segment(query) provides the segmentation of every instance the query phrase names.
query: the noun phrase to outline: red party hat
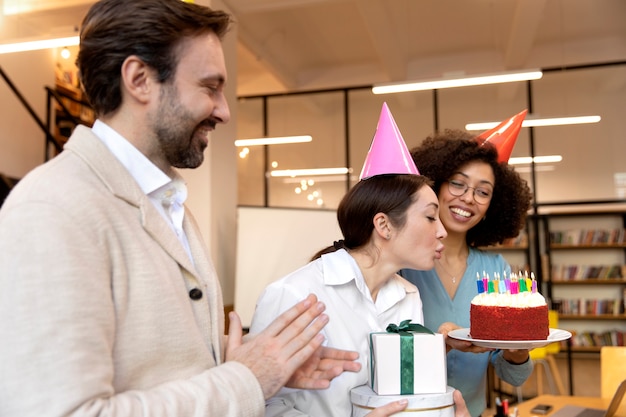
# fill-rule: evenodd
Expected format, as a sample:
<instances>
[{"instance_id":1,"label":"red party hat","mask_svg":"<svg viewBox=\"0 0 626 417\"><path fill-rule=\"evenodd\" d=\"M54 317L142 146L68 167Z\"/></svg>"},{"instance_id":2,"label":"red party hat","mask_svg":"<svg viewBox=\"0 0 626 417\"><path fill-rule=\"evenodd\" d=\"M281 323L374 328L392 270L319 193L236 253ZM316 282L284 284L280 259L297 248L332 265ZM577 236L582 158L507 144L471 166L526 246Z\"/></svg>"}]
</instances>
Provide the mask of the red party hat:
<instances>
[{"instance_id":1,"label":"red party hat","mask_svg":"<svg viewBox=\"0 0 626 417\"><path fill-rule=\"evenodd\" d=\"M411 174L420 175L403 138L386 103L383 104L376 131L373 139L360 175L361 180L377 175L386 174Z\"/></svg>"},{"instance_id":2,"label":"red party hat","mask_svg":"<svg viewBox=\"0 0 626 417\"><path fill-rule=\"evenodd\" d=\"M483 144L489 142L496 147L498 154L498 162L508 162L522 125L524 119L528 111L527 108L521 112L503 121L495 127L478 135L477 140Z\"/></svg>"}]
</instances>

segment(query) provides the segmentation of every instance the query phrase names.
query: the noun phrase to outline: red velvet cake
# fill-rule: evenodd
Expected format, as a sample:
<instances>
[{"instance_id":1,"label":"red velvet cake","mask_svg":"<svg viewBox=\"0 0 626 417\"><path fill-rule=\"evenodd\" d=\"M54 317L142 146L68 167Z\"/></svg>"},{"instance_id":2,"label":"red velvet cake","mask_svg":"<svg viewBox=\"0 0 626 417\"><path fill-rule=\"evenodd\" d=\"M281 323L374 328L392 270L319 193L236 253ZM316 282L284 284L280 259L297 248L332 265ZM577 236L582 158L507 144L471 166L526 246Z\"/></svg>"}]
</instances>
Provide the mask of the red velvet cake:
<instances>
[{"instance_id":1,"label":"red velvet cake","mask_svg":"<svg viewBox=\"0 0 626 417\"><path fill-rule=\"evenodd\" d=\"M515 278L507 280L490 280L484 278L479 280L479 294L472 300L470 310L470 335L473 339L486 340L514 341L519 340L546 340L549 335L548 306L543 296L536 291L536 281L526 278Z\"/></svg>"}]
</instances>

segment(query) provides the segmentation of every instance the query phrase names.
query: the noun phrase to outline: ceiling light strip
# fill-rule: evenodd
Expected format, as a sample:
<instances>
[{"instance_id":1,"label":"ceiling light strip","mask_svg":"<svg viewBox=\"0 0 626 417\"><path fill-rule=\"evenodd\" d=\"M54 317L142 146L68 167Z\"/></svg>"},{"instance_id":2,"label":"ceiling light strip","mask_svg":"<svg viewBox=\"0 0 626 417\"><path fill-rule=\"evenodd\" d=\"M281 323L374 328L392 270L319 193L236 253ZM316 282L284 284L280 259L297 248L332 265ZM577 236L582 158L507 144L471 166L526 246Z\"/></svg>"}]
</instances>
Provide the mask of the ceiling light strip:
<instances>
[{"instance_id":1,"label":"ceiling light strip","mask_svg":"<svg viewBox=\"0 0 626 417\"><path fill-rule=\"evenodd\" d=\"M375 85L372 89L373 94L385 94L438 89L492 84L523 81L540 79L543 75L542 70L532 70L496 73L456 78L445 78L421 81L381 84Z\"/></svg>"},{"instance_id":2,"label":"ceiling light strip","mask_svg":"<svg viewBox=\"0 0 626 417\"><path fill-rule=\"evenodd\" d=\"M263 138L259 138L243 139L235 140L235 146L239 147L246 146L273 145L277 144L300 143L312 142L312 136L308 135L302 135L300 136L271 137Z\"/></svg>"},{"instance_id":3,"label":"ceiling light strip","mask_svg":"<svg viewBox=\"0 0 626 417\"><path fill-rule=\"evenodd\" d=\"M346 174L350 172L349 168L343 167L339 167L335 168L331 168L309 169L296 169L276 170L270 171L270 177L291 177L306 176L331 175L335 175Z\"/></svg>"},{"instance_id":4,"label":"ceiling light strip","mask_svg":"<svg viewBox=\"0 0 626 417\"><path fill-rule=\"evenodd\" d=\"M544 155L546 156L525 157L513 157L508 160L508 165L519 165L530 164L534 161L535 164L542 163L552 163L561 162L563 159L561 155Z\"/></svg>"},{"instance_id":5,"label":"ceiling light strip","mask_svg":"<svg viewBox=\"0 0 626 417\"><path fill-rule=\"evenodd\" d=\"M597 123L601 121L601 116L597 115L592 115L588 116L579 116L567 117L549 118L525 119L522 124L522 127L530 127L551 126L580 124ZM470 131L491 129L502 122L483 122L481 123L469 123L465 125L465 129Z\"/></svg>"},{"instance_id":6,"label":"ceiling light strip","mask_svg":"<svg viewBox=\"0 0 626 417\"><path fill-rule=\"evenodd\" d=\"M53 48L58 47L63 47L79 45L79 36L71 36L71 37L26 41L7 44L0 44L0 54L4 54L11 53L29 51Z\"/></svg>"}]
</instances>

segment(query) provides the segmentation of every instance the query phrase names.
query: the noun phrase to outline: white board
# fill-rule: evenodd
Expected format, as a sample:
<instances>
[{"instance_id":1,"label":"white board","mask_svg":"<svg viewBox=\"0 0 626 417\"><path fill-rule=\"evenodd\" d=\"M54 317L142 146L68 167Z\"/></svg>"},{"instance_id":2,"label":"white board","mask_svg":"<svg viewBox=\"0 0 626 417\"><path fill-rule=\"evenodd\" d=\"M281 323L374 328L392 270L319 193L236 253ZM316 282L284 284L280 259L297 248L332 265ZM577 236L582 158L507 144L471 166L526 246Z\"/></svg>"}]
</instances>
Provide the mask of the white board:
<instances>
[{"instance_id":1,"label":"white board","mask_svg":"<svg viewBox=\"0 0 626 417\"><path fill-rule=\"evenodd\" d=\"M341 232L336 220L336 212L331 210L289 209L254 207L238 207L236 262L234 308L241 318L243 327L246 328L250 326L257 299L267 285L306 264L315 253L342 238Z\"/></svg>"}]
</instances>

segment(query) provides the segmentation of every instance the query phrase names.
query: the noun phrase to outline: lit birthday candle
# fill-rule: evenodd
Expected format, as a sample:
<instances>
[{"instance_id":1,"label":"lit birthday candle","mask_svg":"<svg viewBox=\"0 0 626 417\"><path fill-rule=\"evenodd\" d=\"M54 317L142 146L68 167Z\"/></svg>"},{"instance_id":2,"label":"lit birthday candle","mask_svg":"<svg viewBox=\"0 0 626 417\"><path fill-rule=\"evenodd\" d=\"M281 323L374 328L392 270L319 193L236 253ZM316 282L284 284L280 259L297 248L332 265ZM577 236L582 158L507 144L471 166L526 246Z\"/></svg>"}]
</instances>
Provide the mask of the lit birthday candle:
<instances>
[{"instance_id":1,"label":"lit birthday candle","mask_svg":"<svg viewBox=\"0 0 626 417\"><path fill-rule=\"evenodd\" d=\"M488 292L488 283L489 279L485 271L483 271L483 276L482 280L483 282L484 292Z\"/></svg>"},{"instance_id":2,"label":"lit birthday candle","mask_svg":"<svg viewBox=\"0 0 626 417\"><path fill-rule=\"evenodd\" d=\"M525 280L526 291L531 291L532 286L532 282L528 275L528 271L527 270L524 272Z\"/></svg>"},{"instance_id":3,"label":"lit birthday candle","mask_svg":"<svg viewBox=\"0 0 626 417\"><path fill-rule=\"evenodd\" d=\"M519 287L519 292L526 292L527 290L526 279L522 277L520 277L518 281Z\"/></svg>"},{"instance_id":4,"label":"lit birthday candle","mask_svg":"<svg viewBox=\"0 0 626 417\"><path fill-rule=\"evenodd\" d=\"M537 293L537 281L535 279L534 273L531 272L532 286L532 291L533 293Z\"/></svg>"},{"instance_id":5,"label":"lit birthday candle","mask_svg":"<svg viewBox=\"0 0 626 417\"><path fill-rule=\"evenodd\" d=\"M508 278L505 270L504 276L505 280L505 284L506 292L509 292L509 294L511 290L510 285L511 283L510 274L509 274Z\"/></svg>"},{"instance_id":6,"label":"lit birthday candle","mask_svg":"<svg viewBox=\"0 0 626 417\"><path fill-rule=\"evenodd\" d=\"M485 292L484 284L482 279L481 278L479 273L478 272L476 273L477 277L477 286L478 294L481 294Z\"/></svg>"},{"instance_id":7,"label":"lit birthday candle","mask_svg":"<svg viewBox=\"0 0 626 417\"><path fill-rule=\"evenodd\" d=\"M503 279L499 277L499 292L500 294L504 294L506 293L508 289L506 285L505 279Z\"/></svg>"},{"instance_id":8,"label":"lit birthday candle","mask_svg":"<svg viewBox=\"0 0 626 417\"><path fill-rule=\"evenodd\" d=\"M510 293L514 295L519 293L519 288L518 281L516 276L513 276L511 279L510 289Z\"/></svg>"}]
</instances>

